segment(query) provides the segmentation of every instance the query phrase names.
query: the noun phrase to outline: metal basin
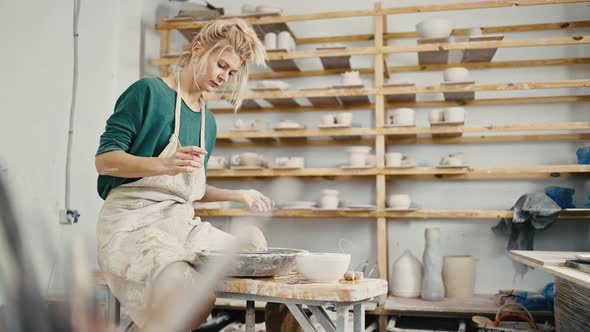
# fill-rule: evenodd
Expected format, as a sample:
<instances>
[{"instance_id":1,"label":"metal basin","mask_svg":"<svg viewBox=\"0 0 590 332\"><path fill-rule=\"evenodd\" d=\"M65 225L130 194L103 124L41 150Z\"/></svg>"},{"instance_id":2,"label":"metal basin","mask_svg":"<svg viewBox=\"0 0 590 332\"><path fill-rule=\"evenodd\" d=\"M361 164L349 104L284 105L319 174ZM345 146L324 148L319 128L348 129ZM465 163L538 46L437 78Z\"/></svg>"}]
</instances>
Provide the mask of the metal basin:
<instances>
[{"instance_id":1,"label":"metal basin","mask_svg":"<svg viewBox=\"0 0 590 332\"><path fill-rule=\"evenodd\" d=\"M295 257L300 254L307 253L306 250L282 248L270 248L266 251L260 252L249 252L232 254L231 261L225 274L229 276L242 277L269 277L285 275L291 272L295 266ZM203 267L210 263L214 264L216 260L227 254L223 252L217 251L204 251L196 253L193 263L198 267Z\"/></svg>"}]
</instances>

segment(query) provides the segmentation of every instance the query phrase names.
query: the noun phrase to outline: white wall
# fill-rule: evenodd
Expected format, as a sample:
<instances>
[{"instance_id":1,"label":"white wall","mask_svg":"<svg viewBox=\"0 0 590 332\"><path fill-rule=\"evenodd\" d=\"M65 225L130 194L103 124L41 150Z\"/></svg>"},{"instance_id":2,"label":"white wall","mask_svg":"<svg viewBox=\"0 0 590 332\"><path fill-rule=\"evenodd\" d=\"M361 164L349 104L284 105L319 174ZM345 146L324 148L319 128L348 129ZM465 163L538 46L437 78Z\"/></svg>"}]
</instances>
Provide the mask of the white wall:
<instances>
[{"instance_id":1,"label":"white wall","mask_svg":"<svg viewBox=\"0 0 590 332\"><path fill-rule=\"evenodd\" d=\"M95 266L95 221L101 202L95 189L94 153L106 119L112 111L115 99L125 87L141 76L157 76L159 71L147 62L159 56L159 40L153 26L159 16L175 14L174 5L165 0L135 1L83 1L80 22L80 79L74 137L72 173L72 207L80 210L82 216L79 224L72 226L58 226L58 213L64 204L64 170L72 73L72 1L60 0L48 3L44 1L0 2L1 36L5 46L0 63L4 77L0 91L3 119L0 123L0 171L12 188L20 219L27 232L30 244L50 235L65 244L73 237L79 237L87 247L89 261ZM538 272L529 273L524 280L513 282L510 262L503 254L506 239L496 237L488 230L496 221L487 220L390 222L389 235L391 262L407 247L420 257L422 249L423 227L438 224L444 232L444 253L471 253L479 258L477 291L492 292L500 288L538 288L551 278ZM377 260L374 220L278 219L269 224L265 232L272 246L300 247L316 251L339 251L338 240L344 238L353 243L343 246L353 252L354 266L367 259ZM550 183L574 185L572 181L551 180L547 181L461 182L400 182L399 189L413 194L426 208L444 208L442 195L453 191L453 208L508 208L522 192L539 189ZM485 165L487 160L494 160L494 165L557 163L575 162L573 154L579 143L475 145L459 147L475 165ZM521 121L587 121L586 104L551 104L469 108L469 124L506 123ZM465 12L450 16L459 28L475 24L498 25L549 21L582 20L584 5L568 5ZM588 66L476 71L472 73L478 81L487 82L587 78ZM539 234L537 248L588 249L588 225L583 222L560 222L550 230ZM290 26L298 37L372 32L372 19L362 18L325 21L296 22ZM301 197L317 199L317 190L326 186L341 189L344 198L361 203L374 202L374 185L373 181L356 180L345 182L306 182ZM270 156L290 153L306 155L310 167L335 166L345 163L344 146L327 148L259 149ZM372 2L341 1L305 2L280 2L288 14L371 8ZM588 56L588 49L580 47L555 47L539 49L526 48L498 51L497 59L578 56ZM441 155L458 147L431 146L401 146L402 150L416 156L420 161L432 163ZM389 31L408 31L423 16L405 15L389 19ZM311 127L321 112L269 114L265 120L275 121L281 118L301 119ZM269 182L214 181L210 183L231 188L252 187L270 193ZM421 84L433 84L441 80L438 72L399 75L400 80L414 80ZM336 82L337 77L318 77L311 80L289 80L295 87L328 85ZM38 256L36 262L40 269L42 282L46 284L55 258ZM372 110L355 111L355 118L365 126L373 125ZM230 14L239 13L240 1L215 1ZM219 130L229 129L236 115L219 115ZM397 64L412 64L415 54L391 58ZM588 181L577 180L578 198L588 193ZM371 57L353 57L353 66L370 66ZM398 6L431 1L387 1L384 6ZM301 61L305 69L317 68L319 61ZM218 148L214 153L228 155L240 150ZM59 290L59 275L53 277L51 289ZM255 119L257 114L237 114L240 119ZM427 109L419 109L419 120L423 125ZM186 42L176 33L175 49ZM537 34L516 34L506 38L523 38ZM222 227L228 223L223 219L213 221ZM395 182L388 189L396 192ZM481 199L467 199L481 194Z\"/></svg>"}]
</instances>

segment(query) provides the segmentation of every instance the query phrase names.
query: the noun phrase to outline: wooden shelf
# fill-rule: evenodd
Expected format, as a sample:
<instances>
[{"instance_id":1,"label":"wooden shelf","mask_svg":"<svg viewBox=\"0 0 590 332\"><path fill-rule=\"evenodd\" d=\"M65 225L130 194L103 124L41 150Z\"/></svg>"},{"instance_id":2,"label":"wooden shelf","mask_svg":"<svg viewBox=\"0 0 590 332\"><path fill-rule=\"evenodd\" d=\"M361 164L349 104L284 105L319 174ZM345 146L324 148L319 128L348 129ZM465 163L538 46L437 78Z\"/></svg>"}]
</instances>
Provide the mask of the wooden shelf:
<instances>
[{"instance_id":1,"label":"wooden shelf","mask_svg":"<svg viewBox=\"0 0 590 332\"><path fill-rule=\"evenodd\" d=\"M509 210L419 210L408 212L377 210L278 210L269 213L252 213L243 209L195 209L195 213L203 217L253 217L300 218L368 218L409 219L488 219L511 218L514 213ZM569 213L565 211L560 216L561 219L576 219L583 220L590 219L590 213L583 214L579 213Z\"/></svg>"},{"instance_id":2,"label":"wooden shelf","mask_svg":"<svg viewBox=\"0 0 590 332\"><path fill-rule=\"evenodd\" d=\"M390 178L413 179L449 179L454 180L485 179L514 179L537 178L552 178L569 176L577 174L590 174L590 165L544 165L540 166L479 167L458 169L444 168L421 167L405 169L387 168L364 168L354 169L332 168L278 169L243 170L225 169L209 169L208 178L221 178L226 179L248 177L282 177L286 176L301 177L322 177L326 178L349 177L363 177L383 174Z\"/></svg>"},{"instance_id":3,"label":"wooden shelf","mask_svg":"<svg viewBox=\"0 0 590 332\"><path fill-rule=\"evenodd\" d=\"M491 1L480 1L438 5L425 5L387 8L377 9L329 12L297 15L283 15L262 17L258 18L252 17L246 17L245 21L253 25L260 25L285 22L291 22L313 20L331 19L353 17L399 14L431 12L440 11L465 10L508 7L545 5L560 4L581 3L588 2L583 0L493 0ZM177 30L201 28L209 22L207 21L166 21L156 24L156 30Z\"/></svg>"},{"instance_id":4,"label":"wooden shelf","mask_svg":"<svg viewBox=\"0 0 590 332\"><path fill-rule=\"evenodd\" d=\"M375 135L375 129L365 128L345 128L341 129L337 128L338 129L307 129L283 131L277 131L273 130L267 131L241 131L219 132L217 136L218 139L225 139L246 138L250 139L255 138L275 138L279 139L282 138L305 137L343 137L358 136Z\"/></svg>"},{"instance_id":5,"label":"wooden shelf","mask_svg":"<svg viewBox=\"0 0 590 332\"><path fill-rule=\"evenodd\" d=\"M428 71L441 71L448 68L459 67L464 67L468 69L510 68L569 65L590 64L590 58L583 57L577 58L534 59L486 62L476 62L460 63L444 64L389 66L386 67L389 73ZM298 67L297 70L268 72L250 74L249 79L252 80L277 78L306 77L338 75L346 71L345 69L323 70L313 70L299 71ZM374 74L374 68L370 67L352 68L362 74Z\"/></svg>"},{"instance_id":6,"label":"wooden shelf","mask_svg":"<svg viewBox=\"0 0 590 332\"><path fill-rule=\"evenodd\" d=\"M391 178L412 179L448 179L452 180L489 179L518 179L541 178L553 178L570 176L578 174L586 174L590 173L590 165L544 165L540 166L520 166L498 167L477 167L461 169L418 168L412 169L384 169L382 173Z\"/></svg>"},{"instance_id":7,"label":"wooden shelf","mask_svg":"<svg viewBox=\"0 0 590 332\"><path fill-rule=\"evenodd\" d=\"M523 142L568 141L590 140L590 134L581 133L583 134L558 134L536 135L495 135L465 136L445 138L427 137L402 138L396 137L387 137L385 144L467 144L482 143ZM367 138L345 139L319 139L299 141L274 140L267 142L238 141L224 140L216 142L216 146L221 147L283 147L310 146L359 145L371 145L375 144L375 137Z\"/></svg>"},{"instance_id":8,"label":"wooden shelf","mask_svg":"<svg viewBox=\"0 0 590 332\"><path fill-rule=\"evenodd\" d=\"M567 122L563 123L550 123L528 124L516 124L496 125L484 126L442 127L421 127L399 128L381 128L375 129L376 133L391 136L404 136L410 134L440 134L461 133L484 132L505 132L516 131L520 132L539 131L575 130L586 130L590 129L590 122Z\"/></svg>"},{"instance_id":9,"label":"wooden shelf","mask_svg":"<svg viewBox=\"0 0 590 332\"><path fill-rule=\"evenodd\" d=\"M479 49L502 48L525 47L553 46L564 45L582 45L590 43L590 36L574 36L572 37L565 37L534 39L511 40L493 41L445 43L444 42L432 43L425 43L417 45L389 46L382 49L385 54L394 53L429 52L441 52L453 50L470 50Z\"/></svg>"},{"instance_id":10,"label":"wooden shelf","mask_svg":"<svg viewBox=\"0 0 590 332\"><path fill-rule=\"evenodd\" d=\"M514 104L534 104L557 103L565 103L590 102L590 95L578 95L576 96L557 96L537 97L501 98L481 99L466 101L446 101L442 100L434 101L400 102L389 103L385 106L390 108L401 107L411 107L415 108L430 107L470 106L476 105L481 106L507 105ZM262 108L258 106L255 108L241 108L240 113L272 113L295 112L325 111L346 110L364 110L374 108L374 104L369 104L347 105L342 105L334 106L330 105L322 106L302 106L294 108L292 107L272 107ZM234 114L234 108L213 108L211 111L217 114ZM309 99L315 97L306 97Z\"/></svg>"},{"instance_id":11,"label":"wooden shelf","mask_svg":"<svg viewBox=\"0 0 590 332\"><path fill-rule=\"evenodd\" d=\"M305 218L373 218L377 217L377 213L374 211L365 211L361 210L357 211L349 210L334 211L312 210L282 210L274 211L269 214L260 214L252 213L242 209L225 209L221 210L207 209L194 210L199 216L208 217L244 217L248 216L271 217Z\"/></svg>"},{"instance_id":12,"label":"wooden shelf","mask_svg":"<svg viewBox=\"0 0 590 332\"><path fill-rule=\"evenodd\" d=\"M500 306L496 304L496 300L492 294L487 295L475 295L469 298L446 298L442 301L426 301L419 298L404 298L388 296L383 309L387 314L411 316L411 315L441 317L449 317L464 316L469 318L473 315L479 314L482 315L495 315ZM531 311L535 317L543 316L544 317L554 315L549 311Z\"/></svg>"},{"instance_id":13,"label":"wooden shelf","mask_svg":"<svg viewBox=\"0 0 590 332\"><path fill-rule=\"evenodd\" d=\"M225 178L258 177L281 177L285 176L304 177L324 177L328 178L345 177L359 177L373 176L379 174L376 168L361 168L357 169L339 168L315 168L293 169L278 169L266 168L268 169L250 170L244 170L226 169L222 170L214 169L208 170L208 178Z\"/></svg>"}]
</instances>

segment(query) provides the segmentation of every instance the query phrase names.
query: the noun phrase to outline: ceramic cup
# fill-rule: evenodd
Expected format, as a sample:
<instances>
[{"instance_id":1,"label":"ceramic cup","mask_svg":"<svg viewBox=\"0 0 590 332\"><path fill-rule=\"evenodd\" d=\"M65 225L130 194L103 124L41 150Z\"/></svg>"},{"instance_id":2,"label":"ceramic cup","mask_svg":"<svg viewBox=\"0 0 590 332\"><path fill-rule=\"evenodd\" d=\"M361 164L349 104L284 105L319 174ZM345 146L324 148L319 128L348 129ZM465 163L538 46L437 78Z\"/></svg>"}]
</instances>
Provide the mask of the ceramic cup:
<instances>
[{"instance_id":1,"label":"ceramic cup","mask_svg":"<svg viewBox=\"0 0 590 332\"><path fill-rule=\"evenodd\" d=\"M305 158L303 157L290 157L287 163L288 168L289 167L304 168L305 162Z\"/></svg>"},{"instance_id":2,"label":"ceramic cup","mask_svg":"<svg viewBox=\"0 0 590 332\"><path fill-rule=\"evenodd\" d=\"M234 129L244 130L245 129L249 129L250 125L245 121L241 119L237 119L234 123Z\"/></svg>"},{"instance_id":3,"label":"ceramic cup","mask_svg":"<svg viewBox=\"0 0 590 332\"><path fill-rule=\"evenodd\" d=\"M346 125L350 125L352 122L353 114L350 112L339 112L335 117L336 123L339 124Z\"/></svg>"},{"instance_id":4,"label":"ceramic cup","mask_svg":"<svg viewBox=\"0 0 590 332\"><path fill-rule=\"evenodd\" d=\"M463 166L464 164L464 159L462 158L454 157L450 157L450 156L446 158L447 160L447 164L445 165L452 166Z\"/></svg>"},{"instance_id":5,"label":"ceramic cup","mask_svg":"<svg viewBox=\"0 0 590 332\"><path fill-rule=\"evenodd\" d=\"M392 124L403 125L414 125L415 123L415 112L413 109L409 108L398 108L393 110L391 121L392 119Z\"/></svg>"},{"instance_id":6,"label":"ceramic cup","mask_svg":"<svg viewBox=\"0 0 590 332\"><path fill-rule=\"evenodd\" d=\"M414 157L404 156L401 161L401 166L416 166L416 161Z\"/></svg>"},{"instance_id":7,"label":"ceramic cup","mask_svg":"<svg viewBox=\"0 0 590 332\"><path fill-rule=\"evenodd\" d=\"M454 68L449 68L444 71L443 74L443 78L445 82L461 82L468 81L470 80L469 71L469 70L463 67L452 67Z\"/></svg>"},{"instance_id":8,"label":"ceramic cup","mask_svg":"<svg viewBox=\"0 0 590 332\"><path fill-rule=\"evenodd\" d=\"M264 130L268 128L269 123L266 121L260 119L256 119L250 124L251 129L258 130Z\"/></svg>"},{"instance_id":9,"label":"ceramic cup","mask_svg":"<svg viewBox=\"0 0 590 332\"><path fill-rule=\"evenodd\" d=\"M444 121L447 122L464 122L466 117L466 113L464 108L462 107L449 107L444 110Z\"/></svg>"},{"instance_id":10,"label":"ceramic cup","mask_svg":"<svg viewBox=\"0 0 590 332\"><path fill-rule=\"evenodd\" d=\"M366 166L371 167L375 167L376 165L376 155L374 154L368 154L366 160Z\"/></svg>"},{"instance_id":11,"label":"ceramic cup","mask_svg":"<svg viewBox=\"0 0 590 332\"><path fill-rule=\"evenodd\" d=\"M219 169L226 168L227 166L227 158L223 156L211 156L209 159L207 166L211 169Z\"/></svg>"},{"instance_id":12,"label":"ceramic cup","mask_svg":"<svg viewBox=\"0 0 590 332\"><path fill-rule=\"evenodd\" d=\"M430 123L443 122L444 120L444 110L440 109L434 109L430 111L428 115L428 119Z\"/></svg>"},{"instance_id":13,"label":"ceramic cup","mask_svg":"<svg viewBox=\"0 0 590 332\"><path fill-rule=\"evenodd\" d=\"M276 49L277 47L277 34L272 32L268 33L267 32L264 36L264 45L267 50L270 49Z\"/></svg>"},{"instance_id":14,"label":"ceramic cup","mask_svg":"<svg viewBox=\"0 0 590 332\"><path fill-rule=\"evenodd\" d=\"M338 190L329 189L325 189L320 191L321 196L320 201L320 207L324 209L336 209L338 208L339 200L339 194Z\"/></svg>"},{"instance_id":15,"label":"ceramic cup","mask_svg":"<svg viewBox=\"0 0 590 332\"><path fill-rule=\"evenodd\" d=\"M291 34L287 31L282 31L278 34L277 39L277 47L280 49L286 49L290 51L292 48L292 40Z\"/></svg>"},{"instance_id":16,"label":"ceramic cup","mask_svg":"<svg viewBox=\"0 0 590 332\"><path fill-rule=\"evenodd\" d=\"M278 13L278 14L282 13L282 8L278 7L279 6L267 5L259 5L257 6L256 7L256 12L261 13Z\"/></svg>"},{"instance_id":17,"label":"ceramic cup","mask_svg":"<svg viewBox=\"0 0 590 332\"><path fill-rule=\"evenodd\" d=\"M390 208L399 209L406 209L410 208L412 202L410 196L406 194L393 194L388 197L388 204Z\"/></svg>"},{"instance_id":18,"label":"ceramic cup","mask_svg":"<svg viewBox=\"0 0 590 332\"><path fill-rule=\"evenodd\" d=\"M341 79L342 85L358 85L362 84L359 71L348 71L341 74Z\"/></svg>"},{"instance_id":19,"label":"ceramic cup","mask_svg":"<svg viewBox=\"0 0 590 332\"><path fill-rule=\"evenodd\" d=\"M369 153L371 149L371 147L361 146L352 146L347 149L348 155L349 166L356 167L365 167L366 165L366 160Z\"/></svg>"},{"instance_id":20,"label":"ceramic cup","mask_svg":"<svg viewBox=\"0 0 590 332\"><path fill-rule=\"evenodd\" d=\"M302 125L298 123L293 121L281 120L277 125L278 128L300 128L301 126Z\"/></svg>"},{"instance_id":21,"label":"ceramic cup","mask_svg":"<svg viewBox=\"0 0 590 332\"><path fill-rule=\"evenodd\" d=\"M332 114L325 114L321 116L321 124L324 125L333 125L335 122L335 116Z\"/></svg>"},{"instance_id":22,"label":"ceramic cup","mask_svg":"<svg viewBox=\"0 0 590 332\"><path fill-rule=\"evenodd\" d=\"M446 297L451 298L467 298L473 296L476 276L476 259L472 256L443 256L443 275Z\"/></svg>"},{"instance_id":23,"label":"ceramic cup","mask_svg":"<svg viewBox=\"0 0 590 332\"><path fill-rule=\"evenodd\" d=\"M474 27L470 29L468 35L471 37L481 36L483 33L481 28L477 27Z\"/></svg>"},{"instance_id":24,"label":"ceramic cup","mask_svg":"<svg viewBox=\"0 0 590 332\"><path fill-rule=\"evenodd\" d=\"M232 166L247 166L251 167L258 166L264 166L265 163L263 155L251 152L245 152L238 155L232 155L231 162Z\"/></svg>"},{"instance_id":25,"label":"ceramic cup","mask_svg":"<svg viewBox=\"0 0 590 332\"><path fill-rule=\"evenodd\" d=\"M385 162L387 167L396 167L401 166L402 157L403 157L402 153L396 152L390 152L385 154Z\"/></svg>"}]
</instances>

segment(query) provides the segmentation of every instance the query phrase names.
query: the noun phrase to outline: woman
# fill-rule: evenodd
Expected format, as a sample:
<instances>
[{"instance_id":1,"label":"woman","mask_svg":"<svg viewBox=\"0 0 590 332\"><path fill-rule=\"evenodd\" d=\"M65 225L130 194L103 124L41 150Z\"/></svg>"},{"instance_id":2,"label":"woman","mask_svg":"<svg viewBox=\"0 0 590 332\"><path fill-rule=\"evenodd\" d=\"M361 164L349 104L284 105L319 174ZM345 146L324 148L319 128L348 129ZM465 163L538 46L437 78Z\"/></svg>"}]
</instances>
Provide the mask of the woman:
<instances>
[{"instance_id":1,"label":"woman","mask_svg":"<svg viewBox=\"0 0 590 332\"><path fill-rule=\"evenodd\" d=\"M96 156L96 167L99 174L98 192L105 201L100 213L97 228L98 261L111 290L131 316L136 325L144 326L149 312L154 313L153 306L174 295L182 295L182 284L191 284L199 280L199 273L187 262L195 251L222 248L232 237L194 216L193 202L232 201L239 202L249 209L263 212L271 210L271 200L255 190L224 190L206 184L206 165L215 142L216 124L212 113L206 108L203 93L215 91L229 83L233 83L232 101L236 110L240 106L248 75L248 62L264 64L266 56L263 46L250 26L240 19L215 21L204 27L193 40L191 53L181 60L181 68L170 77L142 79L130 86L118 99L114 112L108 120ZM205 321L213 305L214 298L212 292L206 309L196 313L190 328L195 328ZM284 309L273 308L275 313Z\"/></svg>"}]
</instances>

